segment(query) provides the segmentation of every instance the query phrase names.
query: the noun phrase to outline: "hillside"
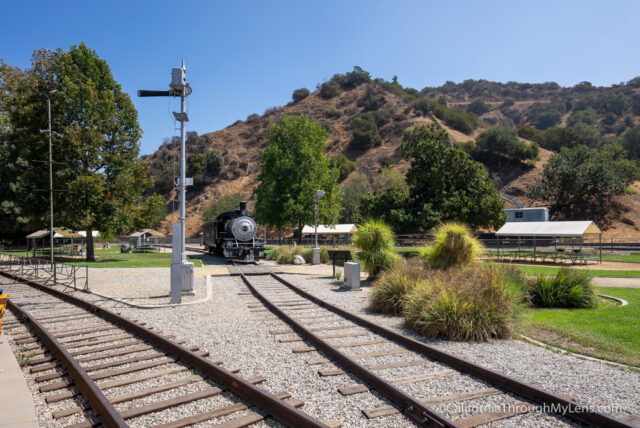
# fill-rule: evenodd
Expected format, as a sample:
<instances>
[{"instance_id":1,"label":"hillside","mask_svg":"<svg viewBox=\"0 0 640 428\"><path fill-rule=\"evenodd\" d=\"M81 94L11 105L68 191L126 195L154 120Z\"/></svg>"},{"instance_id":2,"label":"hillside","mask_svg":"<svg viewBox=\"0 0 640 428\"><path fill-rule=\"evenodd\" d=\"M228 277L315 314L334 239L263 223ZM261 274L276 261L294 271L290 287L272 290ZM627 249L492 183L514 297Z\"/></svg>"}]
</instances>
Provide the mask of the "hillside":
<instances>
[{"instance_id":1,"label":"hillside","mask_svg":"<svg viewBox=\"0 0 640 428\"><path fill-rule=\"evenodd\" d=\"M282 114L294 115L306 114L329 130L328 157L343 153L357 164L357 169L371 175L380 170L382 164L392 164L397 169L406 170L409 164L401 158L400 145L404 129L436 120L449 132L453 143L470 141L493 123L512 127L530 124L540 127L540 116L551 116L550 123L560 114L558 125L565 125L576 112L595 106L596 121L590 126L603 138L612 138L638 123L636 112L640 111L639 88L627 85L604 88L562 88L554 84L519 86L481 81L456 85L447 84L438 88L425 88L421 92L392 83L369 79L350 86L343 80L361 72L357 70L342 76L337 90L328 91L327 87L335 78L300 100L279 108L268 109L263 115L254 114L221 130L201 135L190 135L187 146L187 157L210 150L217 150L225 160L222 174L197 190L190 188L187 197L188 235L197 234L202 223L202 208L209 202L222 195L238 192L246 196L251 209L253 204L252 195L259 169L259 153L264 147L263 131L271 120L277 121ZM488 166L501 193L508 193L527 205L543 205L542 201L530 201L525 198L526 191L541 176L544 166L553 152L541 148L539 158L534 167L510 164L497 169ZM636 195L623 195L620 201L625 210L605 227L607 236L640 236L640 197ZM145 157L158 181L166 174L172 158L172 144L164 144L153 154ZM352 142L355 118L375 122L377 130L366 144ZM603 108L597 106L609 99L622 100L620 104ZM560 103L564 106L561 112L547 113L553 109L541 109L541 104L557 110ZM619 114L611 126L605 124L610 122L613 107ZM173 220L170 214L165 221L166 230ZM173 192L167 191L168 201L173 197ZM466 110L478 112L479 119Z\"/></svg>"}]
</instances>

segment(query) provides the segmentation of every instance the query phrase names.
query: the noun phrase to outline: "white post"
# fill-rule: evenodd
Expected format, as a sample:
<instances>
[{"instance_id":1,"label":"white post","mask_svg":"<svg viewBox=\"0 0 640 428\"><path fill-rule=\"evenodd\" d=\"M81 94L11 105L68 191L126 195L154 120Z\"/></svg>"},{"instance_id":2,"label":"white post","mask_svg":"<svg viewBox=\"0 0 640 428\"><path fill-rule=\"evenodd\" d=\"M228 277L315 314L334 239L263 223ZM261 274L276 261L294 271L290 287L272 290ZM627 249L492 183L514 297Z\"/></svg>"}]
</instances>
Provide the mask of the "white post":
<instances>
[{"instance_id":1,"label":"white post","mask_svg":"<svg viewBox=\"0 0 640 428\"><path fill-rule=\"evenodd\" d=\"M312 251L312 264L316 265L320 263L320 250L318 246L318 235L317 231L318 223L318 201L320 197L324 196L324 190L316 190L315 194L314 205L314 217L315 239L315 246Z\"/></svg>"},{"instance_id":2,"label":"white post","mask_svg":"<svg viewBox=\"0 0 640 428\"><path fill-rule=\"evenodd\" d=\"M175 251L179 246L181 240L180 233L181 228L179 223L174 223L172 229L172 249L173 247L171 270L171 277L170 293L171 303L181 303L182 291L182 269L181 256L179 251Z\"/></svg>"},{"instance_id":3,"label":"white post","mask_svg":"<svg viewBox=\"0 0 640 428\"><path fill-rule=\"evenodd\" d=\"M185 124L187 117L185 109L187 92L187 86L183 86L181 94L181 143L180 188L180 240L181 274L182 292L192 294L194 289L194 264L187 262L186 249L186 157L186 152L185 145L186 141L185 128ZM183 59L182 64L183 73L186 74L186 70Z\"/></svg>"}]
</instances>

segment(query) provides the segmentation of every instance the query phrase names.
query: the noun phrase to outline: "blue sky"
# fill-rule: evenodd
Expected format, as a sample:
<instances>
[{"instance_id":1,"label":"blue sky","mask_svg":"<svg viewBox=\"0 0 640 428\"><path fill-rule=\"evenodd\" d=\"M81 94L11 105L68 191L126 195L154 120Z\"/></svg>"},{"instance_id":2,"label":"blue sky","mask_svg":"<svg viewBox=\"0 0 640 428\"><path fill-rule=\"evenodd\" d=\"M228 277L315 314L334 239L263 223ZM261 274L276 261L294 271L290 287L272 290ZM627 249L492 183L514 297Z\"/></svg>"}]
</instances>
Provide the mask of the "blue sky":
<instances>
[{"instance_id":1,"label":"blue sky","mask_svg":"<svg viewBox=\"0 0 640 428\"><path fill-rule=\"evenodd\" d=\"M188 1L33 1L3 2L3 23L0 27L0 57L8 64L28 67L33 49L67 47L83 41L109 63L116 78L133 99L143 131L142 153L153 153L165 137L175 135L170 111L179 107L176 101L160 98L136 98L136 89L167 89L171 70L184 56L193 93L189 100L189 129L201 134L223 128L254 113L289 102L293 90L302 86L313 90L317 84L358 64L374 76L389 80L396 74L401 84L419 89L468 79L533 82L555 81L566 87L587 80L597 85L612 85L640 75L640 32L636 30L640 11L639 1L425 1Z\"/></svg>"}]
</instances>

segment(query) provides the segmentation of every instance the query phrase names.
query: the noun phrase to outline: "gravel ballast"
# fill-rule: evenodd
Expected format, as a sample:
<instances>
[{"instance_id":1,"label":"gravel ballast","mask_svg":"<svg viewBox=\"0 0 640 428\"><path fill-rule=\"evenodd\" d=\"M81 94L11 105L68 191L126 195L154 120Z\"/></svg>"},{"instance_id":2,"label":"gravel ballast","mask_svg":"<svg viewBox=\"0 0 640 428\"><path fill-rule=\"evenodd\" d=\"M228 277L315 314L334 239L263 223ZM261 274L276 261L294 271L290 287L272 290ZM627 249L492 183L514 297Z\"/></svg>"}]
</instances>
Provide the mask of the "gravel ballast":
<instances>
[{"instance_id":1,"label":"gravel ballast","mask_svg":"<svg viewBox=\"0 0 640 428\"><path fill-rule=\"evenodd\" d=\"M238 277L212 277L213 300L189 306L144 310L85 294L78 295L154 327L162 332L186 340L185 345L196 345L225 361L225 367L241 367L239 375L245 378L260 374L268 380L259 386L272 392L284 391L305 402L302 410L319 419L339 419L345 427L414 426L405 416L397 415L367 420L360 410L391 404L373 392L344 397L337 392L337 388L360 381L350 375L320 377L317 370L337 368L332 363L310 366L305 361L323 357L317 352L293 354L292 349L310 345L300 341L281 343L277 339L297 337L294 333L271 335L269 331L289 329L270 312L261 310L256 299L250 296L238 296L238 292L247 290ZM556 393L568 394L579 401L619 415L640 414L640 374L611 367L605 364L559 354L516 340L503 340L477 344L422 339L405 328L401 318L371 314L365 310L370 289L351 292L339 291L335 279L289 274L284 278L322 299L338 305L377 323L456 355ZM153 297L168 292L168 282L161 280L163 273L152 269L135 269L109 270L102 276L94 273L91 280L99 282L100 291L106 294L123 293L136 302L157 302ZM419 399L488 387L484 383L465 375L458 375L401 386ZM224 394L212 400L196 402L130 421L136 426L166 421L210 408L211 403L224 403ZM455 418L476 413L477 409L498 408L504 404L505 395L474 400L467 406L440 405L435 408L444 415ZM566 420L535 412L525 414L495 422L486 426L567 426ZM424 365L390 369L377 372L385 377L398 378L446 368L436 361ZM412 355L402 354L359 361L365 364L378 364L413 360ZM393 349L388 343L365 347L346 348L349 354ZM317 326L337 326L345 324L332 315L324 320L308 320L309 324L320 321ZM354 338L338 338L329 340L333 344L370 340L370 335ZM281 299L271 291L265 291L275 300L298 300L285 293ZM189 391L200 389L204 383L195 382L183 389ZM311 316L325 314L321 309L299 312ZM128 392L127 387L120 387L117 395ZM198 277L199 285L204 291L204 278ZM184 375L178 374L168 378L174 380ZM162 394L144 400L160 399ZM163 382L155 379L149 385ZM258 276L249 280L259 282Z\"/></svg>"}]
</instances>

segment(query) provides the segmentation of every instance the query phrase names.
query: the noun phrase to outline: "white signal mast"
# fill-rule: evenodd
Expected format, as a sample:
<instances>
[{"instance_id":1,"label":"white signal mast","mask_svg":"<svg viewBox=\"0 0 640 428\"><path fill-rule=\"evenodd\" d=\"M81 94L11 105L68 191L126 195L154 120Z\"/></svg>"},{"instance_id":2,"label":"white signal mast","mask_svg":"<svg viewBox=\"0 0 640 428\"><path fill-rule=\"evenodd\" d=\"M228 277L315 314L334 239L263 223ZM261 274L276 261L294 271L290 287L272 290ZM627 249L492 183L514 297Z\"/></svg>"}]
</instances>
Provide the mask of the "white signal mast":
<instances>
[{"instance_id":1,"label":"white signal mast","mask_svg":"<svg viewBox=\"0 0 640 428\"><path fill-rule=\"evenodd\" d=\"M146 90L138 90L138 97L153 97L166 96L181 97L181 112L173 112L175 120L181 123L180 177L178 182L180 206L179 211L179 223L173 225L173 255L171 269L171 303L180 303L183 293L193 293L194 287L194 264L187 262L185 243L186 233L186 211L185 202L186 186L192 183L192 179L186 178L185 133L185 123L189 120L185 109L186 97L192 93L191 87L186 80L186 70L183 58L181 67L172 68L170 88L168 91Z\"/></svg>"}]
</instances>

